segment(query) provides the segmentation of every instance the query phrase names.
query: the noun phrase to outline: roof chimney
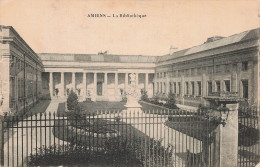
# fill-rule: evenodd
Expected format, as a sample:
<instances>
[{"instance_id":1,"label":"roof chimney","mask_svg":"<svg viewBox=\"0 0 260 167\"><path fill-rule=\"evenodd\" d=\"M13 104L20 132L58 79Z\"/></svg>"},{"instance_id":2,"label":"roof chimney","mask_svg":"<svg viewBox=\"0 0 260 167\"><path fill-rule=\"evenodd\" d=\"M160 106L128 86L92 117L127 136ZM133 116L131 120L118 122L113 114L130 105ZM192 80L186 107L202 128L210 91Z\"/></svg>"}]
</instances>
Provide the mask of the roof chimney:
<instances>
[{"instance_id":1,"label":"roof chimney","mask_svg":"<svg viewBox=\"0 0 260 167\"><path fill-rule=\"evenodd\" d=\"M204 44L207 43L213 42L224 38L226 37L218 36L212 36L214 37L209 37L205 43L204 41Z\"/></svg>"}]
</instances>

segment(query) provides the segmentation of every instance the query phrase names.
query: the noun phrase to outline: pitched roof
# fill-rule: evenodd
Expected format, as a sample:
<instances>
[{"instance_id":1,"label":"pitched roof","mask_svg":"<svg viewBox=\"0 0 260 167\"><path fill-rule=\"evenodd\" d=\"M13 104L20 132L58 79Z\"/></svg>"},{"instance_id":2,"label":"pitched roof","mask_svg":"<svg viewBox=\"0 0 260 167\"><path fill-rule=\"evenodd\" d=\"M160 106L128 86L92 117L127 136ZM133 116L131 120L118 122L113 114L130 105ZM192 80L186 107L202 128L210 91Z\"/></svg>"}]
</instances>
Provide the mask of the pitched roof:
<instances>
[{"instance_id":1,"label":"pitched roof","mask_svg":"<svg viewBox=\"0 0 260 167\"><path fill-rule=\"evenodd\" d=\"M186 49L175 52L174 53L170 55L168 54L163 56L158 59L159 62L164 61L171 59L180 57L197 53L205 51L222 47L229 45L235 44L241 42L260 38L260 28L256 28L258 29L254 29L246 31L227 37L211 42L206 43L196 46Z\"/></svg>"}]
</instances>

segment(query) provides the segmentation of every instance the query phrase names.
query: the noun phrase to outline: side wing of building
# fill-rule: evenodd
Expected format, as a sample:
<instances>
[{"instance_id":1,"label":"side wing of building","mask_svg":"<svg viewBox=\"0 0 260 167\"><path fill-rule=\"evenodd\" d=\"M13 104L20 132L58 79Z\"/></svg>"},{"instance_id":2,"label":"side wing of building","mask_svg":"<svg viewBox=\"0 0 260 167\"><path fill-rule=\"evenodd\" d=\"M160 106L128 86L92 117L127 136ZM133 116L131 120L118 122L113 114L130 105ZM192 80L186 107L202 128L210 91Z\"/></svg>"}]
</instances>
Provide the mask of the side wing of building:
<instances>
[{"instance_id":1,"label":"side wing of building","mask_svg":"<svg viewBox=\"0 0 260 167\"><path fill-rule=\"evenodd\" d=\"M219 38L215 40L209 40L201 45L176 52L170 55L167 55L160 57L156 64L155 74L155 92L161 97L170 92L176 93L178 103L186 105L197 106L205 103L203 97L220 94L220 93L236 95L243 98L251 105L259 105L259 97L260 93L259 86L260 81L259 80L259 33L260 29L254 29L224 38Z\"/></svg>"},{"instance_id":2,"label":"side wing of building","mask_svg":"<svg viewBox=\"0 0 260 167\"><path fill-rule=\"evenodd\" d=\"M11 26L0 26L0 72L0 89L0 93L3 99L2 109L4 113L10 111L14 112L22 111L26 112L28 108L34 105L38 101L40 96L42 92L41 85L41 74L44 70L43 65L39 57Z\"/></svg>"}]
</instances>

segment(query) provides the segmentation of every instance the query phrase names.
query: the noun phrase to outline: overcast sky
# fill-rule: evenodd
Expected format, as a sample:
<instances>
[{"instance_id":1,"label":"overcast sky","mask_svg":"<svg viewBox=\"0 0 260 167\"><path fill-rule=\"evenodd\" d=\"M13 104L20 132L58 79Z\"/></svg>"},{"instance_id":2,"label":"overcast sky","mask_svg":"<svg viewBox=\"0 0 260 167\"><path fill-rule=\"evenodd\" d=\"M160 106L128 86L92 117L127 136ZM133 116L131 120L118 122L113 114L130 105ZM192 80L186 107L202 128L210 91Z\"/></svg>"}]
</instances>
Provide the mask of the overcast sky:
<instances>
[{"instance_id":1,"label":"overcast sky","mask_svg":"<svg viewBox=\"0 0 260 167\"><path fill-rule=\"evenodd\" d=\"M158 56L168 54L171 45L178 47L179 50L201 44L209 37L214 35L227 36L247 30L259 27L258 11L259 5L259 0L196 0L168 1L122 0L118 1L100 0L95 1L81 0L0 0L0 25L6 25L13 26L20 35L31 47L37 53L73 53L94 54L100 51L108 50L110 54L139 55L154 55ZM137 13L148 16L144 18L96 18L86 17L90 14L129 14Z\"/></svg>"}]
</instances>

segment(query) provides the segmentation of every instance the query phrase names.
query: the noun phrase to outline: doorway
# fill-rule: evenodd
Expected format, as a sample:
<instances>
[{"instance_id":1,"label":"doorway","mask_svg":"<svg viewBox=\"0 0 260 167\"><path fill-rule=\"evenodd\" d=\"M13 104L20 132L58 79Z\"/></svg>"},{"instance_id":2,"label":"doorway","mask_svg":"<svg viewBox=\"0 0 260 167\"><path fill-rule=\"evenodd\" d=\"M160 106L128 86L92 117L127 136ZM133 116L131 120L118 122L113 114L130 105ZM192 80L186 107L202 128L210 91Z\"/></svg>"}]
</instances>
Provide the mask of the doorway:
<instances>
[{"instance_id":1,"label":"doorway","mask_svg":"<svg viewBox=\"0 0 260 167\"><path fill-rule=\"evenodd\" d=\"M97 94L98 96L102 96L103 88L103 82L97 82Z\"/></svg>"}]
</instances>

